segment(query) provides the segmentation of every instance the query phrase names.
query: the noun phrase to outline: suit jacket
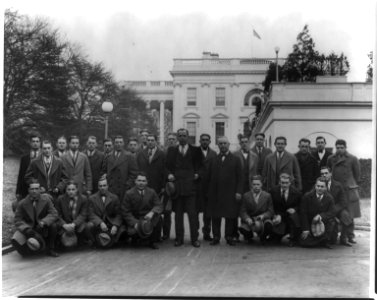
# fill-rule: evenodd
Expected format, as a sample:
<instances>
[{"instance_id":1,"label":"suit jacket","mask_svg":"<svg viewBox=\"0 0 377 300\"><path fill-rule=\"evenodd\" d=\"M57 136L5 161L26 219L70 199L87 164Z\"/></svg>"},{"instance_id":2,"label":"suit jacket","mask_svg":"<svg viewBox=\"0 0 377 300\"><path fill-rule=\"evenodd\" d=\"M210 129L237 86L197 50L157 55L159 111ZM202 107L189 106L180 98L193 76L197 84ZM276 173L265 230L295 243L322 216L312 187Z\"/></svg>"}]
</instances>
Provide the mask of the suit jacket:
<instances>
[{"instance_id":1,"label":"suit jacket","mask_svg":"<svg viewBox=\"0 0 377 300\"><path fill-rule=\"evenodd\" d=\"M31 160L30 157L30 153L27 154L21 157L17 183L16 191L16 195L21 195L21 199L25 198L28 194L28 185L25 180L25 175L28 168Z\"/></svg>"},{"instance_id":2,"label":"suit jacket","mask_svg":"<svg viewBox=\"0 0 377 300\"><path fill-rule=\"evenodd\" d=\"M160 215L163 211L163 205L157 194L153 189L146 187L144 191L144 195L142 197L141 195L136 187L134 187L127 191L121 205L121 209L123 218L129 227L133 227L140 219L150 212L154 212L156 215ZM153 219L158 220L158 217Z\"/></svg>"},{"instance_id":3,"label":"suit jacket","mask_svg":"<svg viewBox=\"0 0 377 300\"><path fill-rule=\"evenodd\" d=\"M334 180L331 180L330 193L333 197L335 206L335 213L337 214L342 210L347 208L347 201L345 193L343 188L341 184L338 182Z\"/></svg>"},{"instance_id":4,"label":"suit jacket","mask_svg":"<svg viewBox=\"0 0 377 300\"><path fill-rule=\"evenodd\" d=\"M286 211L287 209L292 208L298 213L300 205L302 194L301 192L294 188L295 187L290 186L288 193L288 197L287 200L283 199L281 196L281 189L280 185L278 185L271 189L270 192L272 198L274 211L276 215L280 214L283 219L287 217L288 217L288 213Z\"/></svg>"},{"instance_id":5,"label":"suit jacket","mask_svg":"<svg viewBox=\"0 0 377 300\"><path fill-rule=\"evenodd\" d=\"M65 194L58 197L56 204L56 208L58 213L59 218L57 224L61 226L65 224L69 224L74 223L77 229L83 225L86 221L88 216L88 199L83 195L78 195L76 207L76 216L73 218L69 204L70 200L67 194Z\"/></svg>"},{"instance_id":6,"label":"suit jacket","mask_svg":"<svg viewBox=\"0 0 377 300\"><path fill-rule=\"evenodd\" d=\"M302 184L302 193L305 193L313 189L315 183L317 178L319 177L320 172L317 161L310 153L306 156L303 155L299 152L295 154L300 167L301 180Z\"/></svg>"},{"instance_id":7,"label":"suit jacket","mask_svg":"<svg viewBox=\"0 0 377 300\"><path fill-rule=\"evenodd\" d=\"M316 195L316 191L314 190L307 193L303 196L300 207L300 220L302 227L302 231L309 231L311 227L311 223L313 218L318 214L321 216L323 222L326 223L330 220L335 217L335 211L334 200L330 193L324 193L321 201L319 202Z\"/></svg>"},{"instance_id":8,"label":"suit jacket","mask_svg":"<svg viewBox=\"0 0 377 300\"><path fill-rule=\"evenodd\" d=\"M318 150L312 152L312 155L317 161L319 173L318 174L318 178L320 175L320 171L322 167L327 165L327 164L328 156L329 158L332 154L332 153L326 150L323 151L325 151L324 155L321 160L318 153Z\"/></svg>"},{"instance_id":9,"label":"suit jacket","mask_svg":"<svg viewBox=\"0 0 377 300\"><path fill-rule=\"evenodd\" d=\"M266 190L270 190L270 189L278 184L276 181L277 175L282 173L286 173L290 175L293 179L292 183L300 192L302 188L300 168L297 160L295 156L285 150L282 159L281 157L280 169L276 170L277 159L277 155L276 151L267 156L265 162L263 169L263 179Z\"/></svg>"},{"instance_id":10,"label":"suit jacket","mask_svg":"<svg viewBox=\"0 0 377 300\"><path fill-rule=\"evenodd\" d=\"M262 175L263 173L264 162L265 162L267 156L272 153L272 150L268 148L264 147L263 146L262 153L259 155L256 144L255 146L251 148L251 151L257 155L258 156L258 160L257 173L258 175Z\"/></svg>"},{"instance_id":11,"label":"suit jacket","mask_svg":"<svg viewBox=\"0 0 377 300\"><path fill-rule=\"evenodd\" d=\"M130 154L126 151L122 149L120 156L117 158L114 153L107 158L107 164L106 168L107 178L109 186L109 191L114 194L118 195L119 199L123 199L126 190L130 189L134 185L134 181L136 177L138 170L136 159Z\"/></svg>"},{"instance_id":12,"label":"suit jacket","mask_svg":"<svg viewBox=\"0 0 377 300\"><path fill-rule=\"evenodd\" d=\"M98 190L98 182L100 178L103 173L102 170L104 158L104 154L98 150L94 150L94 154L92 156L88 156L88 152L86 150L84 153L88 158L91 170L92 176L92 187L93 193L97 192Z\"/></svg>"},{"instance_id":13,"label":"suit jacket","mask_svg":"<svg viewBox=\"0 0 377 300\"><path fill-rule=\"evenodd\" d=\"M34 213L33 202L28 194L28 196L20 201L16 209L15 216L15 225L17 229L22 232L29 228L34 228L40 220L48 226L52 224L56 221L58 217L57 212L52 202L52 197L46 194L41 194L37 201L36 206L37 217L35 220Z\"/></svg>"},{"instance_id":14,"label":"suit jacket","mask_svg":"<svg viewBox=\"0 0 377 300\"><path fill-rule=\"evenodd\" d=\"M165 154L161 149L157 148L150 163L149 160L148 149L146 149L139 151L136 157L136 160L139 170L145 172L147 176L148 182L148 186L156 191L158 195L164 187L165 181L167 175L166 168L166 163Z\"/></svg>"},{"instance_id":15,"label":"suit jacket","mask_svg":"<svg viewBox=\"0 0 377 300\"><path fill-rule=\"evenodd\" d=\"M67 153L67 151L66 149L62 155L61 154L58 149L56 149L53 151L53 155L58 158L60 158Z\"/></svg>"},{"instance_id":16,"label":"suit jacket","mask_svg":"<svg viewBox=\"0 0 377 300\"><path fill-rule=\"evenodd\" d=\"M52 156L51 165L47 174L45 166L43 159L43 156L41 155L30 163L25 175L25 182L32 178L36 178L42 187L44 187L48 193L54 189L54 188L58 188L60 193L64 193L65 183L68 178L63 165L62 161L58 158Z\"/></svg>"},{"instance_id":17,"label":"suit jacket","mask_svg":"<svg viewBox=\"0 0 377 300\"><path fill-rule=\"evenodd\" d=\"M274 214L272 199L270 194L262 190L257 203L256 203L252 190L243 195L240 211L240 217L245 223L247 219L255 217L262 215L264 219L271 219Z\"/></svg>"},{"instance_id":18,"label":"suit jacket","mask_svg":"<svg viewBox=\"0 0 377 300\"><path fill-rule=\"evenodd\" d=\"M169 147L167 152L166 163L167 173L174 175L176 179L175 183L177 190L178 194L182 196L188 196L195 195L195 190L196 188L195 183L194 174L198 174L202 164L201 156L201 152L199 148L188 144L188 149L184 156L179 152L179 146Z\"/></svg>"},{"instance_id":19,"label":"suit jacket","mask_svg":"<svg viewBox=\"0 0 377 300\"><path fill-rule=\"evenodd\" d=\"M259 161L258 157L254 152L250 150L248 156L248 166L245 165L247 161L244 157L242 151L243 150L239 150L234 152L234 155L238 157L241 161L241 163L242 169L247 168L247 177L244 176L244 181L243 192L247 192L250 191L251 185L252 177L258 174L258 167Z\"/></svg>"},{"instance_id":20,"label":"suit jacket","mask_svg":"<svg viewBox=\"0 0 377 300\"><path fill-rule=\"evenodd\" d=\"M110 224L114 226L120 227L122 223L122 217L120 209L120 202L118 196L107 191L105 202L102 201L101 196L99 191L89 197L89 214L88 218L90 222L91 222L97 227L103 222L106 224Z\"/></svg>"},{"instance_id":21,"label":"suit jacket","mask_svg":"<svg viewBox=\"0 0 377 300\"><path fill-rule=\"evenodd\" d=\"M78 152L77 156L75 164L69 151L61 157L62 162L65 170L69 179L74 181L78 183L78 188L80 195L86 191L92 191L92 174L89 161L86 155L80 152Z\"/></svg>"},{"instance_id":22,"label":"suit jacket","mask_svg":"<svg viewBox=\"0 0 377 300\"><path fill-rule=\"evenodd\" d=\"M216 218L222 217L229 218L237 218L239 213L240 201L236 200L235 196L236 192L242 195L243 185L243 176L241 163L240 159L233 154L229 152L223 162L220 154L214 159L211 162L209 178L209 193L207 209L208 216Z\"/></svg>"}]
</instances>

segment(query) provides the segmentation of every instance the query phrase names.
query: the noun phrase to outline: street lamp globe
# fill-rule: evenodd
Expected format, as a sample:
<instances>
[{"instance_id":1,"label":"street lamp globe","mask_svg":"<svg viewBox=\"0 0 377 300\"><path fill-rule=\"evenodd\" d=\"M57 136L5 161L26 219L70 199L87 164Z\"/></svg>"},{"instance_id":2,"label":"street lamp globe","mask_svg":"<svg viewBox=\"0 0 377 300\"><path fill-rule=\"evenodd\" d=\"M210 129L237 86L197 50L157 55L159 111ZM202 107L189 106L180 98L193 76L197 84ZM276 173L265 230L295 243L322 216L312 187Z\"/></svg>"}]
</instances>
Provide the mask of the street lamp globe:
<instances>
[{"instance_id":1,"label":"street lamp globe","mask_svg":"<svg viewBox=\"0 0 377 300\"><path fill-rule=\"evenodd\" d=\"M274 49L276 54L280 51L280 49L277 45Z\"/></svg>"},{"instance_id":2,"label":"street lamp globe","mask_svg":"<svg viewBox=\"0 0 377 300\"><path fill-rule=\"evenodd\" d=\"M106 101L102 103L102 111L105 113L111 113L113 109L113 105L110 101Z\"/></svg>"}]
</instances>

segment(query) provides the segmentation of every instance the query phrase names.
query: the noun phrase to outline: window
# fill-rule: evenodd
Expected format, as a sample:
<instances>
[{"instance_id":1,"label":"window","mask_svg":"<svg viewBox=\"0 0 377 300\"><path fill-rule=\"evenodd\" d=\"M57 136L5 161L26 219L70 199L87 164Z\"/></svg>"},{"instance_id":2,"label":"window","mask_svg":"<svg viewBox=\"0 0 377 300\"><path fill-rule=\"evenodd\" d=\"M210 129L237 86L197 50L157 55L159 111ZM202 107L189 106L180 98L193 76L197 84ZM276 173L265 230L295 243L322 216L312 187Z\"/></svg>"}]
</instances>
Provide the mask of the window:
<instances>
[{"instance_id":1,"label":"window","mask_svg":"<svg viewBox=\"0 0 377 300\"><path fill-rule=\"evenodd\" d=\"M189 144L195 145L196 139L196 122L187 122L186 127L188 131L189 134L188 141Z\"/></svg>"},{"instance_id":2,"label":"window","mask_svg":"<svg viewBox=\"0 0 377 300\"><path fill-rule=\"evenodd\" d=\"M216 143L217 145L217 139L220 137L225 136L225 122L216 122L215 125L215 129Z\"/></svg>"},{"instance_id":3,"label":"window","mask_svg":"<svg viewBox=\"0 0 377 300\"><path fill-rule=\"evenodd\" d=\"M216 88L215 92L216 102L216 106L225 106L225 88Z\"/></svg>"},{"instance_id":4,"label":"window","mask_svg":"<svg viewBox=\"0 0 377 300\"><path fill-rule=\"evenodd\" d=\"M187 106L196 106L197 96L197 89L195 88L187 88Z\"/></svg>"}]
</instances>

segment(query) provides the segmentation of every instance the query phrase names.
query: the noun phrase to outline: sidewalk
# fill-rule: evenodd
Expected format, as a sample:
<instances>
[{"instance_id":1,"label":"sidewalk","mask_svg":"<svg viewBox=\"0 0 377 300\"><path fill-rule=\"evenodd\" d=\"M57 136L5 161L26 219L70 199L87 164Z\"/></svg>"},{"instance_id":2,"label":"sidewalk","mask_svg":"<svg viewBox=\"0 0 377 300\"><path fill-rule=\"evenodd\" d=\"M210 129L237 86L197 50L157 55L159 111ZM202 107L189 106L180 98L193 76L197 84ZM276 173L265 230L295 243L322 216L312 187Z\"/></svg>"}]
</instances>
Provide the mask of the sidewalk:
<instances>
[{"instance_id":1,"label":"sidewalk","mask_svg":"<svg viewBox=\"0 0 377 300\"><path fill-rule=\"evenodd\" d=\"M219 246L211 246L203 240L201 248L193 248L186 237L185 246L176 248L171 240L161 244L159 250L144 248L121 247L105 251L87 249L64 253L58 258L41 256L24 259L15 251L3 256L3 296L31 296L62 295L81 296L85 295L106 296L199 296L272 297L368 297L369 277L369 241L370 233L366 231L356 231L357 244L351 248L337 245L331 250L322 248L304 249L299 247L289 248L284 245L276 246L261 246L258 242L253 245L242 243L234 247L227 246L223 240Z\"/></svg>"}]
</instances>

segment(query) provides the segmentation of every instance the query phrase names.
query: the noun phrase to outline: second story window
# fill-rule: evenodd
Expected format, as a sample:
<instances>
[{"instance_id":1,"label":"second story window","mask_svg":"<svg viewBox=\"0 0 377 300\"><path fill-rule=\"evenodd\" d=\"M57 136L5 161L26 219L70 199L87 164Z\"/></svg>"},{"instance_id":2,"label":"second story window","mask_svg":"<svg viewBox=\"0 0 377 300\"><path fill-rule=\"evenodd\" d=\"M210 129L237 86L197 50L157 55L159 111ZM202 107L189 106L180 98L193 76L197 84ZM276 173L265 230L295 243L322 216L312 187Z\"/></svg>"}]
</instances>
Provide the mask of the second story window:
<instances>
[{"instance_id":1,"label":"second story window","mask_svg":"<svg viewBox=\"0 0 377 300\"><path fill-rule=\"evenodd\" d=\"M197 104L197 89L195 88L187 88L187 106L196 106Z\"/></svg>"},{"instance_id":2,"label":"second story window","mask_svg":"<svg viewBox=\"0 0 377 300\"><path fill-rule=\"evenodd\" d=\"M225 106L225 88L216 88L215 93L216 100L215 98L216 107L217 106Z\"/></svg>"}]
</instances>

